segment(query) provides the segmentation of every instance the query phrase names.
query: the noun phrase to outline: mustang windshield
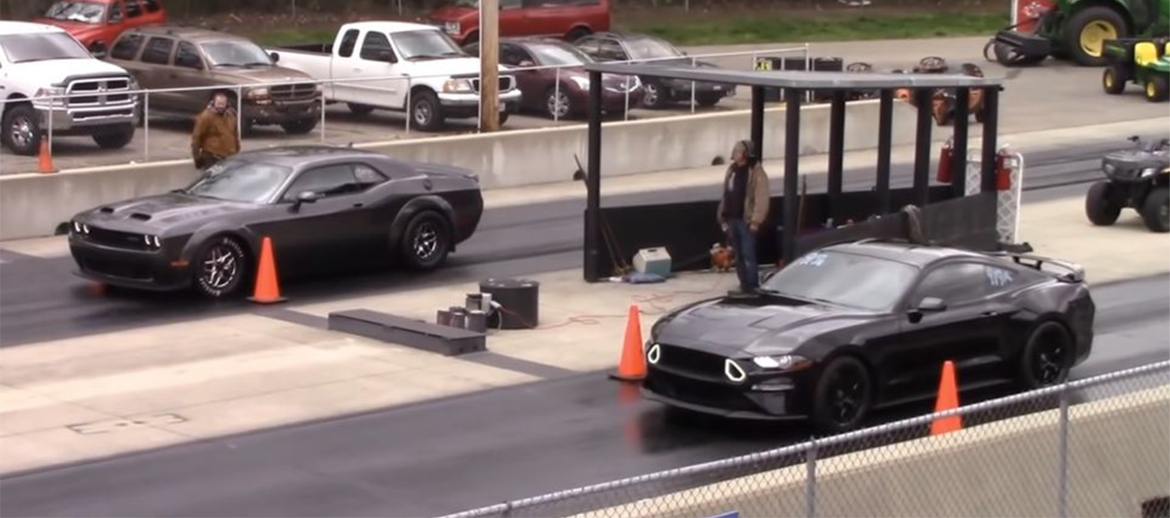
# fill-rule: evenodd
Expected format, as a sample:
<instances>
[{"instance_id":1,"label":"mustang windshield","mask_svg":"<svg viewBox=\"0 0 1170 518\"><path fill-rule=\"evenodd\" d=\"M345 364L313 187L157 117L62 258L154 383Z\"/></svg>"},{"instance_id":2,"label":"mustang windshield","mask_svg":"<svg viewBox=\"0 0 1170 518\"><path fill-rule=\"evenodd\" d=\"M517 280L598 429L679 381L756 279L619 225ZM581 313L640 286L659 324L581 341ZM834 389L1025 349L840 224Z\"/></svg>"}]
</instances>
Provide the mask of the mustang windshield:
<instances>
[{"instance_id":1,"label":"mustang windshield","mask_svg":"<svg viewBox=\"0 0 1170 518\"><path fill-rule=\"evenodd\" d=\"M186 194L201 197L251 203L264 203L270 199L293 172L290 168L271 164L238 160L227 160L209 168L206 174L185 190Z\"/></svg>"},{"instance_id":2,"label":"mustang windshield","mask_svg":"<svg viewBox=\"0 0 1170 518\"><path fill-rule=\"evenodd\" d=\"M837 251L816 251L803 256L778 272L764 283L760 288L771 294L871 311L889 310L910 286L918 272L917 268L899 262Z\"/></svg>"}]
</instances>

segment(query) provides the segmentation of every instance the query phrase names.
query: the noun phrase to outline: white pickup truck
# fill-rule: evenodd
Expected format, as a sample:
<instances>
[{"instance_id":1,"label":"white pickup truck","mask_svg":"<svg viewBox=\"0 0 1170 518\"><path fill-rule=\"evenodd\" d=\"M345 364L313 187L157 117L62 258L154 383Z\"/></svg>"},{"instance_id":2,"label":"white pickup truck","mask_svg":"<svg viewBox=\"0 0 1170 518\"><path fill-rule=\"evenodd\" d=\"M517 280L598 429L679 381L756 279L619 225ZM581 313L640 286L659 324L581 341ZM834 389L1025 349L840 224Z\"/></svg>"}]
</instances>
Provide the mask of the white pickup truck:
<instances>
[{"instance_id":1,"label":"white pickup truck","mask_svg":"<svg viewBox=\"0 0 1170 518\"><path fill-rule=\"evenodd\" d=\"M89 135L100 147L108 149L122 148L133 140L136 122L137 96L130 94L139 88L126 70L94 58L84 46L62 29L42 24L22 22L0 21L0 97L4 100L0 139L5 147L17 154L31 156L39 152L42 136L48 132L50 121L53 136Z\"/></svg>"},{"instance_id":2,"label":"white pickup truck","mask_svg":"<svg viewBox=\"0 0 1170 518\"><path fill-rule=\"evenodd\" d=\"M342 25L332 44L266 48L282 66L303 72L316 79L333 81L322 88L327 101L347 103L352 112L363 115L377 108L407 112L414 127L427 131L440 130L447 118L471 118L478 117L480 60L464 53L439 27L403 22L360 22ZM521 94L512 75L502 72L499 76L500 123L520 108Z\"/></svg>"}]
</instances>

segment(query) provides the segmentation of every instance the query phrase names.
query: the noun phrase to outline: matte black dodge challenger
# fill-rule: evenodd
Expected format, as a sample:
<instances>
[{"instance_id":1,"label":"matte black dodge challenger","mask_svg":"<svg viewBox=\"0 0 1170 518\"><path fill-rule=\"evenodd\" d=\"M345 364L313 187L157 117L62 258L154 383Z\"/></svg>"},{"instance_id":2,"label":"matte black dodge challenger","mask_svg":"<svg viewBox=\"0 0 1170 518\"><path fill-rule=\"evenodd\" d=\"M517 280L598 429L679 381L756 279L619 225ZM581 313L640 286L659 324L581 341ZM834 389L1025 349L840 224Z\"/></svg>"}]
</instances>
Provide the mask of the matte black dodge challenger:
<instances>
[{"instance_id":1,"label":"matte black dodge challenger","mask_svg":"<svg viewBox=\"0 0 1170 518\"><path fill-rule=\"evenodd\" d=\"M293 146L241 153L210 168L190 186L169 193L108 204L77 214L69 224L69 244L81 276L112 285L153 290L175 290L191 288L215 299L241 293L254 274L264 236L271 238L280 277L310 274L355 264L393 259L415 269L426 270L442 265L449 253L474 233L482 214L483 202L477 176L465 170L443 165L405 162L350 148L319 146Z\"/></svg>"},{"instance_id":2,"label":"matte black dodge challenger","mask_svg":"<svg viewBox=\"0 0 1170 518\"><path fill-rule=\"evenodd\" d=\"M674 311L655 323L645 347L648 370L642 389L647 398L678 408L736 418L779 419L809 419L822 431L835 433L857 428L875 408L935 398L943 362L955 362L960 391L1006 384L1033 389L1063 382L1072 368L1090 355L1095 307L1079 266L1023 254L983 254L954 249L890 242L866 241L827 247L804 255L763 282L757 295L701 301Z\"/></svg>"}]
</instances>

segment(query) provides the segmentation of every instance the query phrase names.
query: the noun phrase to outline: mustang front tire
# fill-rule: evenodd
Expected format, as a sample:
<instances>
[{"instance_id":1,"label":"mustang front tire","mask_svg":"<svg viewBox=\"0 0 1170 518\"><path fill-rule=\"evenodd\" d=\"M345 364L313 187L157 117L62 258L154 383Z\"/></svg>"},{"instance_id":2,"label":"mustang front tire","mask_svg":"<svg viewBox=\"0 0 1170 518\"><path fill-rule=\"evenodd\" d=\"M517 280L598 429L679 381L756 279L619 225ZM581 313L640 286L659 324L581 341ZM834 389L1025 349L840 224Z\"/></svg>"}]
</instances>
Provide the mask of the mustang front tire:
<instances>
[{"instance_id":1,"label":"mustang front tire","mask_svg":"<svg viewBox=\"0 0 1170 518\"><path fill-rule=\"evenodd\" d=\"M213 239L203 245L192 264L195 288L200 294L212 298L221 299L235 295L243 285L248 276L248 260L240 244L234 239L225 236Z\"/></svg>"},{"instance_id":2,"label":"mustang front tire","mask_svg":"<svg viewBox=\"0 0 1170 518\"><path fill-rule=\"evenodd\" d=\"M873 384L867 367L859 359L849 356L841 356L831 360L823 370L816 384L812 416L813 424L822 431L828 433L840 433L853 430L863 423L871 408L873 399Z\"/></svg>"},{"instance_id":3,"label":"mustang front tire","mask_svg":"<svg viewBox=\"0 0 1170 518\"><path fill-rule=\"evenodd\" d=\"M430 270L439 266L444 262L449 251L451 241L447 223L443 217L432 211L425 211L413 217L408 224L400 245L402 256L410 268L418 270Z\"/></svg>"}]
</instances>

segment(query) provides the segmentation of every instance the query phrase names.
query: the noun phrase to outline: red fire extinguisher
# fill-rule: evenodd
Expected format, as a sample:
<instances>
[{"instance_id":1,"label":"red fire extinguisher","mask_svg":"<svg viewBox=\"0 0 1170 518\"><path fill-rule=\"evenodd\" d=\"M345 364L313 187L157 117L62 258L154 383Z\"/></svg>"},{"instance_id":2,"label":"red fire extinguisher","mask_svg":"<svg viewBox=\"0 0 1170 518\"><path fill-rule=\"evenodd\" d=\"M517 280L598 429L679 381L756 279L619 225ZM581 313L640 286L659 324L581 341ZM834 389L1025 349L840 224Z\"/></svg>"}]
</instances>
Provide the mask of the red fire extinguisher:
<instances>
[{"instance_id":1,"label":"red fire extinguisher","mask_svg":"<svg viewBox=\"0 0 1170 518\"><path fill-rule=\"evenodd\" d=\"M952 167L953 145L953 138L949 138L941 149L940 154L937 172L937 178L938 182L948 184L952 182L953 174Z\"/></svg>"},{"instance_id":2,"label":"red fire extinguisher","mask_svg":"<svg viewBox=\"0 0 1170 518\"><path fill-rule=\"evenodd\" d=\"M1011 155L1010 151L1005 147L1000 149L996 156L995 162L996 178L996 186L997 190L1004 191L1010 190L1012 185L1011 178L1012 171L1009 162Z\"/></svg>"}]
</instances>

